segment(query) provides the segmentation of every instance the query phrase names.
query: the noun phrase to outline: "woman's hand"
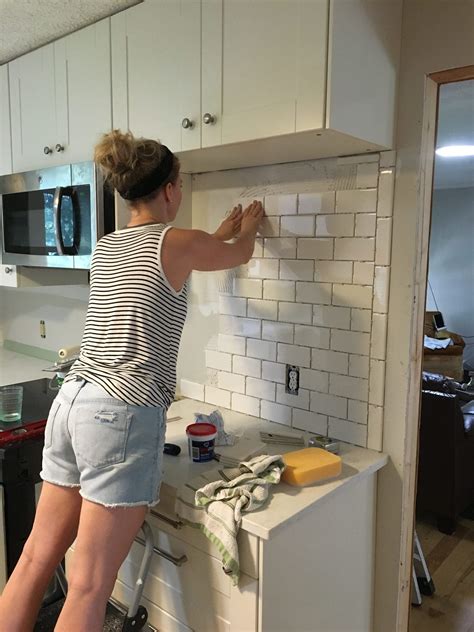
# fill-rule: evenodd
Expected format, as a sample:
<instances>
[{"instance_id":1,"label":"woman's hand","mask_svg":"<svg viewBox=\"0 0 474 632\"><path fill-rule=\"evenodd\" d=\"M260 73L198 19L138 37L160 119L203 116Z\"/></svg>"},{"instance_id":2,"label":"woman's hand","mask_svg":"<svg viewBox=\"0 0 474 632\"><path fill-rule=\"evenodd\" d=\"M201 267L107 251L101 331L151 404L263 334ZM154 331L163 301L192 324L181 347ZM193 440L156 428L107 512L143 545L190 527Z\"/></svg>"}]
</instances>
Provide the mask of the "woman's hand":
<instances>
[{"instance_id":1,"label":"woman's hand","mask_svg":"<svg viewBox=\"0 0 474 632\"><path fill-rule=\"evenodd\" d=\"M239 204L233 208L229 215L225 218L219 227L214 233L214 237L222 241L227 241L236 236L240 232L242 216L242 206Z\"/></svg>"},{"instance_id":2,"label":"woman's hand","mask_svg":"<svg viewBox=\"0 0 474 632\"><path fill-rule=\"evenodd\" d=\"M242 214L241 223L241 233L242 235L247 233L256 234L264 216L264 210L261 202L254 200L245 210Z\"/></svg>"}]
</instances>

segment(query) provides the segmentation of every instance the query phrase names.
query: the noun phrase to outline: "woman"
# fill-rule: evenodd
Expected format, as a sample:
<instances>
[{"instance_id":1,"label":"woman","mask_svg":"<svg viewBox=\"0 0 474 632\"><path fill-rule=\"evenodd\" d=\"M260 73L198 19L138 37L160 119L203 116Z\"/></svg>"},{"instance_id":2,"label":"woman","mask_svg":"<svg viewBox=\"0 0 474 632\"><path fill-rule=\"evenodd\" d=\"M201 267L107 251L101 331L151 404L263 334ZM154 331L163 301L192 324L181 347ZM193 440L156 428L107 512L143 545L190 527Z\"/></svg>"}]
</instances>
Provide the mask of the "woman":
<instances>
[{"instance_id":1,"label":"woman","mask_svg":"<svg viewBox=\"0 0 474 632\"><path fill-rule=\"evenodd\" d=\"M52 406L45 431L42 477L44 481L33 529L0 600L0 632L26 632L32 630L46 587L69 546L76 539L75 553L69 572L69 591L55 630L59 632L101 632L106 608L119 569L150 507L158 502L167 409L175 394L177 352L186 315L186 281L192 270L206 271L228 269L249 261L254 249L256 232L263 215L262 205L255 201L246 210L236 207L214 235L198 230L183 230L166 226L176 218L182 197L179 160L163 145L154 140L138 139L116 130L104 136L95 151L95 158L109 182L129 204L130 218L127 227L101 238L92 259L90 296L80 356L72 368ZM234 243L225 242L240 232Z\"/></svg>"}]
</instances>

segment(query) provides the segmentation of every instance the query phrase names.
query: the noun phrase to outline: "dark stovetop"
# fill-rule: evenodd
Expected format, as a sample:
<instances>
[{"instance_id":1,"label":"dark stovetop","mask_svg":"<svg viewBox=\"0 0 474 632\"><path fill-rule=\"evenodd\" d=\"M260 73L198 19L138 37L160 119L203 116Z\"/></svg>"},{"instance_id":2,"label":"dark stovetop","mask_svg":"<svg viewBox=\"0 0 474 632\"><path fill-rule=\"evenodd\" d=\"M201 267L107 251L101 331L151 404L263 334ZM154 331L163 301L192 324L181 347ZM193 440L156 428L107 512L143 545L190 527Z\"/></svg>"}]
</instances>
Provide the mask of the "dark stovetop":
<instances>
[{"instance_id":1,"label":"dark stovetop","mask_svg":"<svg viewBox=\"0 0 474 632\"><path fill-rule=\"evenodd\" d=\"M15 423L6 423L0 422L0 432L11 430L28 424L34 422L41 421L47 418L50 407L58 391L49 388L50 378L40 378L40 379L24 382L19 382L15 384L23 386L23 396L22 417L20 421Z\"/></svg>"}]
</instances>

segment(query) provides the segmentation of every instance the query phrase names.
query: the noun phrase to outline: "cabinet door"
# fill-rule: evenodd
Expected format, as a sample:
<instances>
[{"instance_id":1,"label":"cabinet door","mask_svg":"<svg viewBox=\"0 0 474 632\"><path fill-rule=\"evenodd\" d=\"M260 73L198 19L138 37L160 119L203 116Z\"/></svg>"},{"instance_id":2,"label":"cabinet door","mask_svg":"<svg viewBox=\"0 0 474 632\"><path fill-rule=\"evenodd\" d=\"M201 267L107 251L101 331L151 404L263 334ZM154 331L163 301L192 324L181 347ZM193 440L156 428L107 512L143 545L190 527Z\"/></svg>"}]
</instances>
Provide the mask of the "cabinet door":
<instances>
[{"instance_id":1,"label":"cabinet door","mask_svg":"<svg viewBox=\"0 0 474 632\"><path fill-rule=\"evenodd\" d=\"M0 175L8 174L12 173L11 146L10 106L9 99L8 70L7 64L0 67Z\"/></svg>"},{"instance_id":2,"label":"cabinet door","mask_svg":"<svg viewBox=\"0 0 474 632\"><path fill-rule=\"evenodd\" d=\"M10 85L13 168L15 172L42 168L56 164L54 149L57 140L54 62L54 44L50 44L10 62L9 67ZM46 155L43 148L48 148L52 151Z\"/></svg>"},{"instance_id":3,"label":"cabinet door","mask_svg":"<svg viewBox=\"0 0 474 632\"><path fill-rule=\"evenodd\" d=\"M222 5L222 111L216 114L216 124L221 120L221 140L223 144L274 136L324 127L326 69L327 65L328 0L279 0L271 2L267 0L225 0L221 2L204 0L203 20L213 11L204 5ZM215 76L206 77L204 57L218 58L219 49L217 26L213 26L213 35L203 38L203 89L202 108L206 112L208 91L215 96ZM208 46L213 47L212 53L208 53ZM208 27L203 23L203 34Z\"/></svg>"},{"instance_id":4,"label":"cabinet door","mask_svg":"<svg viewBox=\"0 0 474 632\"><path fill-rule=\"evenodd\" d=\"M135 6L112 17L112 73L113 95L113 128L128 129L137 136L157 138L173 151L199 148L201 140L200 78L201 56L201 0L155 0ZM192 123L188 128L182 128L182 122L186 118Z\"/></svg>"},{"instance_id":5,"label":"cabinet door","mask_svg":"<svg viewBox=\"0 0 474 632\"><path fill-rule=\"evenodd\" d=\"M102 134L110 131L112 122L111 118L111 74L110 51L110 20L106 19L82 29L55 42L55 57L57 127L58 131L54 144L63 147L59 160L63 163L71 163L92 160L94 147Z\"/></svg>"}]
</instances>

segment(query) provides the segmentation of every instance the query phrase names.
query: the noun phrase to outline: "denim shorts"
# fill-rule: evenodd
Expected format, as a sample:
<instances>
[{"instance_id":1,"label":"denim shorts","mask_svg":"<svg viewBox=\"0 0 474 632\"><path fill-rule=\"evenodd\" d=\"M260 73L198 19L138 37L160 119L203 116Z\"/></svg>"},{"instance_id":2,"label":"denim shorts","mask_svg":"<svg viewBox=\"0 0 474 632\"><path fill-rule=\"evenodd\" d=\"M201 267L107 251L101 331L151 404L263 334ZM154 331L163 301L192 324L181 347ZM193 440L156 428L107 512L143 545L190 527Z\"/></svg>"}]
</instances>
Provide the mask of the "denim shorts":
<instances>
[{"instance_id":1,"label":"denim shorts","mask_svg":"<svg viewBox=\"0 0 474 632\"><path fill-rule=\"evenodd\" d=\"M147 407L131 405L112 397L102 388L81 378L77 377L62 386L51 407L46 425L41 478L45 481L62 486L79 487L83 498L108 507L153 506L159 502L159 493L162 477L163 455L166 427L166 410L160 407Z\"/></svg>"}]
</instances>

